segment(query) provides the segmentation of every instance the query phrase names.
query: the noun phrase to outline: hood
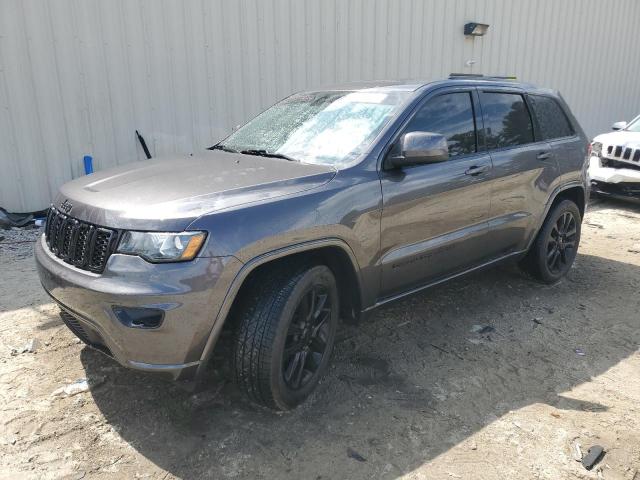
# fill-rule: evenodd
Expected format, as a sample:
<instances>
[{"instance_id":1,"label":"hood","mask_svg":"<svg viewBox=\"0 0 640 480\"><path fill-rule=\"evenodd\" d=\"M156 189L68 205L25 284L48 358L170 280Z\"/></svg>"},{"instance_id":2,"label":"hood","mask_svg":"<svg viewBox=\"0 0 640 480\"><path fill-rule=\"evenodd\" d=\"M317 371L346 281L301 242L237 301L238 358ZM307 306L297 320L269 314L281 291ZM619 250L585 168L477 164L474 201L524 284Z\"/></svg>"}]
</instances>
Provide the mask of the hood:
<instances>
[{"instance_id":1,"label":"hood","mask_svg":"<svg viewBox=\"0 0 640 480\"><path fill-rule=\"evenodd\" d=\"M593 141L602 143L604 153L608 146L620 146L624 148L629 148L636 149L640 148L640 132L631 132L623 130L602 134L595 137Z\"/></svg>"},{"instance_id":2,"label":"hood","mask_svg":"<svg viewBox=\"0 0 640 480\"><path fill-rule=\"evenodd\" d=\"M331 180L336 170L329 166L299 163L281 159L238 154L219 151L206 151L192 156L178 156L151 160L106 170L76 179L62 186L54 202L57 209L64 202L70 216L99 225L115 228L177 231L185 228L196 218L204 214L253 202L266 200L315 188Z\"/></svg>"}]
</instances>

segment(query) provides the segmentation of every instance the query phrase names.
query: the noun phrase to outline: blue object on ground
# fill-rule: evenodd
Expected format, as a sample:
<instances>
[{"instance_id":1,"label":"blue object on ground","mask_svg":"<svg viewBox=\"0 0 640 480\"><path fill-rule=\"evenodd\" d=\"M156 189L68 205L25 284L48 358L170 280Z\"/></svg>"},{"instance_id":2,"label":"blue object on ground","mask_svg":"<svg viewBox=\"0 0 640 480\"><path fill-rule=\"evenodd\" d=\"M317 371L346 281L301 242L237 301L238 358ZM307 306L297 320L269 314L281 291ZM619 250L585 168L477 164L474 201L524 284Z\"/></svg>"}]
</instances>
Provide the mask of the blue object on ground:
<instances>
[{"instance_id":1,"label":"blue object on ground","mask_svg":"<svg viewBox=\"0 0 640 480\"><path fill-rule=\"evenodd\" d=\"M89 174L93 173L93 169L92 156L86 155L85 155L83 160L84 162L84 166L85 174Z\"/></svg>"}]
</instances>

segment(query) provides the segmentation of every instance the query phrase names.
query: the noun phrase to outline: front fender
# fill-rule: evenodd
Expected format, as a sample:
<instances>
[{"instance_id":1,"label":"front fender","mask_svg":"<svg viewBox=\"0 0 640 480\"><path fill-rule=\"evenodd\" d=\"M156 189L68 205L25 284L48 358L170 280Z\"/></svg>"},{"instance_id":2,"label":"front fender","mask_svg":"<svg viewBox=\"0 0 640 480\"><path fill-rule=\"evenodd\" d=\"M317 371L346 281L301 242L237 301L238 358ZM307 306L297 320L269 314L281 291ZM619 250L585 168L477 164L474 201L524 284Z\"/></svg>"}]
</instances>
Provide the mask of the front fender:
<instances>
[{"instance_id":1,"label":"front fender","mask_svg":"<svg viewBox=\"0 0 640 480\"><path fill-rule=\"evenodd\" d=\"M356 274L358 285L357 287L361 295L362 285L359 265L352 249L344 240L337 238L325 238L283 247L257 256L244 264L240 269L229 287L216 317L204 348L196 374L196 380L201 377L212 355L213 351L232 306L241 288L248 276L260 266L272 261L299 253L308 252L325 247L338 247L346 253Z\"/></svg>"}]
</instances>

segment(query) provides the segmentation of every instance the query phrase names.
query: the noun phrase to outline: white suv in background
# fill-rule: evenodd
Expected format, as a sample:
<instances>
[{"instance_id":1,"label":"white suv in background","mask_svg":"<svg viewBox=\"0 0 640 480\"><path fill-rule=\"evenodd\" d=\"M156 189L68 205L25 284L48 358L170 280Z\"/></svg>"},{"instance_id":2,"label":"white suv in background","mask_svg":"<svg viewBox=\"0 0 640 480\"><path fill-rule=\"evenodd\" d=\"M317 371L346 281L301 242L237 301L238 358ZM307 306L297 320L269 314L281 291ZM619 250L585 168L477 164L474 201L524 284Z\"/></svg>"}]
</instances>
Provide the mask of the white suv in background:
<instances>
[{"instance_id":1,"label":"white suv in background","mask_svg":"<svg viewBox=\"0 0 640 480\"><path fill-rule=\"evenodd\" d=\"M629 123L625 122L615 122L612 127L614 132L598 135L593 141L591 145L590 165L589 172L593 192L605 195L622 198L640 200L640 115Z\"/></svg>"}]
</instances>

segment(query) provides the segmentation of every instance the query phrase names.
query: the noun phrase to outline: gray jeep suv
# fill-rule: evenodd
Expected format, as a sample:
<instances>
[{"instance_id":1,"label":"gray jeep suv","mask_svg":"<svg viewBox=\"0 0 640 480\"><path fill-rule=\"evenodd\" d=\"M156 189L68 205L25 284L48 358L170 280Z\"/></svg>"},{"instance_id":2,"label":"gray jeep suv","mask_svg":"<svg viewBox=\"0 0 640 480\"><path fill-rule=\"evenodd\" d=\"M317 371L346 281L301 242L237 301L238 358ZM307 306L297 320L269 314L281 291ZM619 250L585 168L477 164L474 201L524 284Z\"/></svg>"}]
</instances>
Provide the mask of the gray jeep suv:
<instances>
[{"instance_id":1,"label":"gray jeep suv","mask_svg":"<svg viewBox=\"0 0 640 480\"><path fill-rule=\"evenodd\" d=\"M379 306L459 275L509 259L517 259L526 271L542 282L554 283L568 271L576 255L588 189L586 169L587 138L562 99L555 92L497 78L455 77L432 83L376 83L344 86L292 95L262 113L215 146L194 155L146 161L85 176L64 185L52 204L44 233L35 250L41 284L61 307L63 320L79 338L128 367L155 372L194 384L202 377L224 325L233 335L233 367L238 384L254 401L276 409L289 409L306 399L327 369L340 318L354 321Z\"/></svg>"}]
</instances>

